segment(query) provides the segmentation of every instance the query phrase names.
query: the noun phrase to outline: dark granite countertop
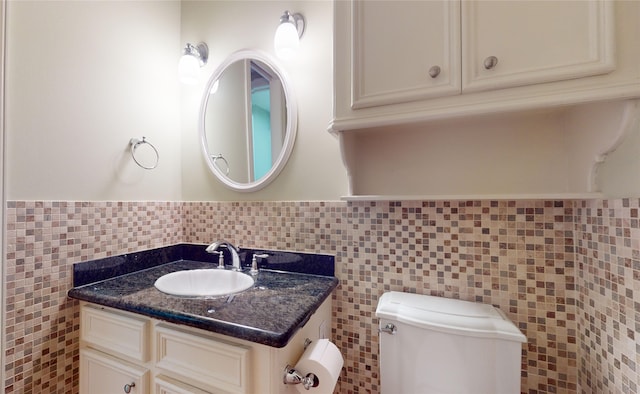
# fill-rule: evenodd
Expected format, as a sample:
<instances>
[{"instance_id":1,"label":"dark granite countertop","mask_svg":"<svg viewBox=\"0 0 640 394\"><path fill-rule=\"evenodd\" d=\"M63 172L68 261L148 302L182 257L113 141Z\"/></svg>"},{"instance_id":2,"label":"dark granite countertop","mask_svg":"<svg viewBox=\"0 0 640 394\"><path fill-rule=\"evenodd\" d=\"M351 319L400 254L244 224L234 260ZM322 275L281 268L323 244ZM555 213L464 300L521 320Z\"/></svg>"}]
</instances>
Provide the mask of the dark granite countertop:
<instances>
[{"instance_id":1,"label":"dark granite countertop","mask_svg":"<svg viewBox=\"0 0 640 394\"><path fill-rule=\"evenodd\" d=\"M211 262L182 259L86 284L78 284L68 292L70 297L126 311L137 313L169 322L186 325L273 347L284 347L339 284L336 277L265 269L261 269L255 278L254 286L243 292L231 296L189 298L169 295L161 292L154 287L155 280L164 274L187 269L214 268L218 265Z\"/></svg>"}]
</instances>

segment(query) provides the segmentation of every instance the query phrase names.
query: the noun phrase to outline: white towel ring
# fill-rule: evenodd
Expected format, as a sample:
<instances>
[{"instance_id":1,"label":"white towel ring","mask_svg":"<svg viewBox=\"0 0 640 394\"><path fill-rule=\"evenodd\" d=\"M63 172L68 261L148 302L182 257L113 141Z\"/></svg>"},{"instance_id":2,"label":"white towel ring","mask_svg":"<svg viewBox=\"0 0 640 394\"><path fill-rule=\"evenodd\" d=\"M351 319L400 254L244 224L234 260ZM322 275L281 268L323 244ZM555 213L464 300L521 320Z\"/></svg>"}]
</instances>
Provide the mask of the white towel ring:
<instances>
[{"instance_id":1,"label":"white towel ring","mask_svg":"<svg viewBox=\"0 0 640 394\"><path fill-rule=\"evenodd\" d=\"M216 155L211 155L211 159L212 159L214 165L222 172L224 172L225 175L229 175L230 169L228 161L223 157L222 153L220 153ZM217 163L217 160L220 160L224 162L227 171L223 171Z\"/></svg>"},{"instance_id":2,"label":"white towel ring","mask_svg":"<svg viewBox=\"0 0 640 394\"><path fill-rule=\"evenodd\" d=\"M144 169L151 170L156 168L158 164L159 160L159 153L155 146L146 140L143 135L142 140L135 138L130 139L130 149L131 155L135 163L139 166ZM147 166L138 161L135 154L138 147L144 144L148 144L152 148L155 153L155 162L152 166Z\"/></svg>"}]
</instances>

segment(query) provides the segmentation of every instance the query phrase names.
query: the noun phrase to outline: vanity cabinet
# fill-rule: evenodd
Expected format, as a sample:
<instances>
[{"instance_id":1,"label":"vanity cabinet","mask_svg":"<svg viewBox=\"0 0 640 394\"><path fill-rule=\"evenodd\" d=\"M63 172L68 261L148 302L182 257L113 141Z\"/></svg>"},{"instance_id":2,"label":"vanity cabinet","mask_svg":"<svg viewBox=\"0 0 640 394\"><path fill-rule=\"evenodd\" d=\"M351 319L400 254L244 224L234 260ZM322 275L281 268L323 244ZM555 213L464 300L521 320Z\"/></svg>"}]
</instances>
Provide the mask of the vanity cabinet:
<instances>
[{"instance_id":1,"label":"vanity cabinet","mask_svg":"<svg viewBox=\"0 0 640 394\"><path fill-rule=\"evenodd\" d=\"M640 74L637 65L638 51L632 37L637 33L638 11L637 4L604 0L580 1L369 1L334 1L334 95L334 119L329 130L341 131L423 121L472 114L549 106L556 102L564 104L638 95ZM633 52L631 56L616 54L616 46L618 51Z\"/></svg>"},{"instance_id":2,"label":"vanity cabinet","mask_svg":"<svg viewBox=\"0 0 640 394\"><path fill-rule=\"evenodd\" d=\"M292 394L297 392L295 388L282 383L284 369L287 364L294 365L303 353L305 338L315 340L325 336L331 317L331 301L329 297L284 348L276 348L186 326L166 322L86 302L81 303L80 354L80 394L114 394L119 393L146 394L203 394L208 393L233 394Z\"/></svg>"}]
</instances>

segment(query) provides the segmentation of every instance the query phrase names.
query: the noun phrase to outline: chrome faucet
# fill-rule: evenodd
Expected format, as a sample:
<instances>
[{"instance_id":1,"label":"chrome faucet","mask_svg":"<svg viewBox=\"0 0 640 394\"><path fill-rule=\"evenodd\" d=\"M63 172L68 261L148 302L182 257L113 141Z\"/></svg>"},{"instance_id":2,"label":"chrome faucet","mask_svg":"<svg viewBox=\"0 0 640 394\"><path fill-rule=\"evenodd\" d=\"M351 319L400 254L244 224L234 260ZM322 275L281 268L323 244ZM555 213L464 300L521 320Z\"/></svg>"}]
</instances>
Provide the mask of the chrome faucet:
<instances>
[{"instance_id":1,"label":"chrome faucet","mask_svg":"<svg viewBox=\"0 0 640 394\"><path fill-rule=\"evenodd\" d=\"M238 248L229 242L225 241L218 241L211 244L206 248L206 252L211 253L218 252L218 249L223 247L228 249L232 257L232 270L237 271L241 270L239 253L239 248Z\"/></svg>"}]
</instances>

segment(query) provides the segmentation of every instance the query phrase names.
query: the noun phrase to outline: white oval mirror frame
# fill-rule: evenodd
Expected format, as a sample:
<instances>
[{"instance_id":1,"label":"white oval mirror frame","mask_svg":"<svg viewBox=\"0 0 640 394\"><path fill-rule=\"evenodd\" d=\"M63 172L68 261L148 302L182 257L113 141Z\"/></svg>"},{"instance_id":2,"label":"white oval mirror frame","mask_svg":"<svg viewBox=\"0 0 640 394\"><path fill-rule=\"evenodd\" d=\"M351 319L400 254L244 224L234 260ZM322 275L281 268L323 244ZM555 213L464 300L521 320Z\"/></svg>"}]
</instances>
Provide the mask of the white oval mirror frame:
<instances>
[{"instance_id":1,"label":"white oval mirror frame","mask_svg":"<svg viewBox=\"0 0 640 394\"><path fill-rule=\"evenodd\" d=\"M272 182L280 173L286 164L292 152L297 132L297 103L294 91L288 78L275 59L263 52L254 50L241 50L231 54L215 69L204 90L199 115L199 131L202 151L207 165L216 178L228 188L240 192L252 192L260 190ZM226 69L235 62L244 60L256 60L270 67L274 74L279 78L283 88L286 108L286 125L282 150L269 171L262 177L254 181L245 183L237 182L230 178L216 165L208 148L207 134L205 128L206 111L212 89L215 83L219 80Z\"/></svg>"}]
</instances>

